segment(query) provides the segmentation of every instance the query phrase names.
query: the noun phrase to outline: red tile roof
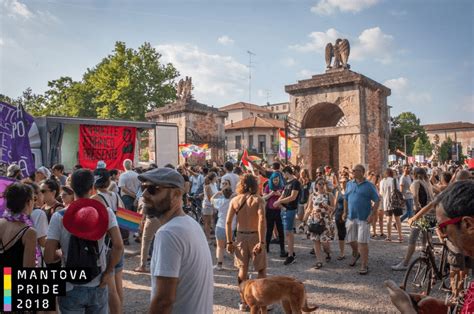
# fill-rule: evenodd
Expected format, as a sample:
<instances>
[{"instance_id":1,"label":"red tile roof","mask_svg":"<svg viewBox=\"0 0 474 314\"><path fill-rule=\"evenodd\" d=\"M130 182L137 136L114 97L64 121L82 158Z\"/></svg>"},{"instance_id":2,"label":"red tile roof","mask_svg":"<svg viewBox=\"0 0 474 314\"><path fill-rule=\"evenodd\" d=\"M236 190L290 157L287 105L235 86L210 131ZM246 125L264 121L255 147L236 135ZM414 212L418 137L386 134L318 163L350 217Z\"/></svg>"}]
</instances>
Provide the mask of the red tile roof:
<instances>
[{"instance_id":1,"label":"red tile roof","mask_svg":"<svg viewBox=\"0 0 474 314\"><path fill-rule=\"evenodd\" d=\"M240 121L234 122L225 126L225 130L241 129L250 128L277 128L284 129L284 121L280 120L263 118L259 117L252 117Z\"/></svg>"},{"instance_id":2,"label":"red tile roof","mask_svg":"<svg viewBox=\"0 0 474 314\"><path fill-rule=\"evenodd\" d=\"M257 105L243 102L240 102L232 104L222 107L219 108L220 111L228 111L242 109L246 109L251 110L264 112L268 113L272 113L272 111Z\"/></svg>"},{"instance_id":3,"label":"red tile roof","mask_svg":"<svg viewBox=\"0 0 474 314\"><path fill-rule=\"evenodd\" d=\"M474 124L469 122L463 122L459 121L457 122L442 123L436 124L431 124L423 125L424 129L428 132L433 131L442 131L446 130L463 129L474 129Z\"/></svg>"}]
</instances>

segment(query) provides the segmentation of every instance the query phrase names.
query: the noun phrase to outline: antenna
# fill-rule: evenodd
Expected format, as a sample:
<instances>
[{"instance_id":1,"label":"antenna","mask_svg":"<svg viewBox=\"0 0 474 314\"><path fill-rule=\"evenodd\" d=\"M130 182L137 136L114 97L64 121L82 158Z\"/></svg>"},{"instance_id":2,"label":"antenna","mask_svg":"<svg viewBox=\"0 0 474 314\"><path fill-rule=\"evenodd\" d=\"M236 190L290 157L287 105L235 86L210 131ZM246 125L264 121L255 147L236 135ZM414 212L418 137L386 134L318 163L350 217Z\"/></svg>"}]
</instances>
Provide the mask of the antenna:
<instances>
[{"instance_id":1,"label":"antenna","mask_svg":"<svg viewBox=\"0 0 474 314\"><path fill-rule=\"evenodd\" d=\"M247 52L249 56L249 66L248 64L249 72L249 102L251 102L251 76L252 60L252 55L255 56L256 54L248 50L247 51Z\"/></svg>"},{"instance_id":2,"label":"antenna","mask_svg":"<svg viewBox=\"0 0 474 314\"><path fill-rule=\"evenodd\" d=\"M270 93L271 92L270 89L266 89L264 90L266 94L266 100L267 104L269 103Z\"/></svg>"}]
</instances>

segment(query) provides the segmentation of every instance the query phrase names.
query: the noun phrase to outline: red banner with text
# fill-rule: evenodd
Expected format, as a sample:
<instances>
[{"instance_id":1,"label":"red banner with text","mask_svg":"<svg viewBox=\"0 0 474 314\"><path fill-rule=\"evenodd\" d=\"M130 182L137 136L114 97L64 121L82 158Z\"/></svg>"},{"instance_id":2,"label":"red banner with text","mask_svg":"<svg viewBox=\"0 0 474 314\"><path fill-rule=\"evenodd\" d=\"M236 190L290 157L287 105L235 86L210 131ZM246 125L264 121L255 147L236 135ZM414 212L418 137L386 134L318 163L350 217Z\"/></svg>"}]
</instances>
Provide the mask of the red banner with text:
<instances>
[{"instance_id":1,"label":"red banner with text","mask_svg":"<svg viewBox=\"0 0 474 314\"><path fill-rule=\"evenodd\" d=\"M79 136L79 152L78 161L84 168L95 169L99 160L105 161L107 169L116 169L123 170L122 162L126 159L134 160L134 154L136 138L136 128L131 127L113 126L87 125L80 125Z\"/></svg>"}]
</instances>

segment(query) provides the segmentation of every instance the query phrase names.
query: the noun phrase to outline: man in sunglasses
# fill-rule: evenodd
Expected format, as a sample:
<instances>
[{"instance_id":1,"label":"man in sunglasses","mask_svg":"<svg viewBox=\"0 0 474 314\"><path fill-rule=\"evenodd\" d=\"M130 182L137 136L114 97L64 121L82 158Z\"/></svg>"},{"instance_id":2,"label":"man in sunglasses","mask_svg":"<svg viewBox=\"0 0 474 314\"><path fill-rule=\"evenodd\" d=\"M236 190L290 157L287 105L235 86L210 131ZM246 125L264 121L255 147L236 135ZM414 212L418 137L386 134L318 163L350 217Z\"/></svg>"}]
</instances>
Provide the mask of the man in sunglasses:
<instances>
[{"instance_id":1,"label":"man in sunglasses","mask_svg":"<svg viewBox=\"0 0 474 314\"><path fill-rule=\"evenodd\" d=\"M474 181L470 180L462 180L454 183L447 188L440 196L436 205L436 217L439 224L439 228L456 247L458 247L465 256L474 257ZM431 313L447 313L448 307L443 300L438 300L434 298L420 295L408 294L397 286L392 280L384 282L388 289L393 304L403 313L414 313L428 311ZM474 282L471 281L466 288L463 306L461 313L474 313Z\"/></svg>"},{"instance_id":2,"label":"man in sunglasses","mask_svg":"<svg viewBox=\"0 0 474 314\"><path fill-rule=\"evenodd\" d=\"M139 175L138 179L142 182L141 188L143 192L144 210L148 216L158 218L161 225L156 234L150 269L152 283L150 313L212 313L213 307L213 274L211 253L204 233L200 225L182 210L182 198L185 188L183 176L173 169L167 168L158 168Z\"/></svg>"}]
</instances>

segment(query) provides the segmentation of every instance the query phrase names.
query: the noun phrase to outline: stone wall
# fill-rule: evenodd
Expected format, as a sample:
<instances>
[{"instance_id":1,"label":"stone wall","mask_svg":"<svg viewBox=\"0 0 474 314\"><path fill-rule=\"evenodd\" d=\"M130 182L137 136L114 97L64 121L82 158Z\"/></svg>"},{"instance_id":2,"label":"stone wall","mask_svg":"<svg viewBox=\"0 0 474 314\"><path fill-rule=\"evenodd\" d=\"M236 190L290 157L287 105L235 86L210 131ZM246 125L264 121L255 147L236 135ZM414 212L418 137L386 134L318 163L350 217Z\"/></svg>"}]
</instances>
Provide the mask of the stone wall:
<instances>
[{"instance_id":1,"label":"stone wall","mask_svg":"<svg viewBox=\"0 0 474 314\"><path fill-rule=\"evenodd\" d=\"M346 70L314 76L310 79L300 81L296 84L286 86L285 90L290 94L290 108L289 121L295 125L298 131L292 133L292 137L299 139L301 144L295 146L292 162L300 160L314 171L315 167L331 163L334 168L345 166L351 167L359 163L364 164L368 169L380 172L387 165L388 151L388 110L386 98L390 95L390 90L384 86L360 74ZM337 124L340 117L344 117L341 123Z\"/></svg>"}]
</instances>

